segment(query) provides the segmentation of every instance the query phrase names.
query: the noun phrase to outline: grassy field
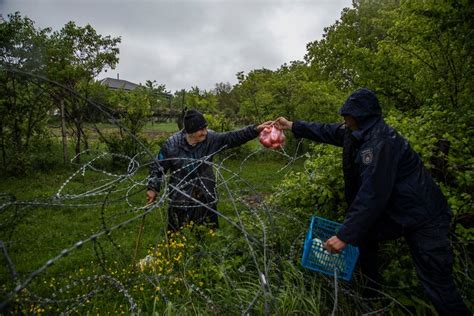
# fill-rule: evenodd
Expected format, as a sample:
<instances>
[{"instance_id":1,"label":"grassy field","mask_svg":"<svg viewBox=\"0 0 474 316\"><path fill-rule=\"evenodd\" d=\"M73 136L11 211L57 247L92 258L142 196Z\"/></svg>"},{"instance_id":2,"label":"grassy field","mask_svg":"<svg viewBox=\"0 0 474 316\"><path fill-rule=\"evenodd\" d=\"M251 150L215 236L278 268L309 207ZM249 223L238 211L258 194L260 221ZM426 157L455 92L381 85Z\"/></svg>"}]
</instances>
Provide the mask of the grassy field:
<instances>
[{"instance_id":1,"label":"grassy field","mask_svg":"<svg viewBox=\"0 0 474 316\"><path fill-rule=\"evenodd\" d=\"M243 315L285 315L294 314L327 315L335 311L341 315L355 315L381 310L390 315L410 314L429 315L434 312L416 283L406 247L397 242L387 245L399 250L399 260L404 266L387 266L388 275L404 282L396 282L396 287L387 287L378 301L365 301L360 297L361 277L357 272L350 284L302 268L300 262L303 242L309 219L315 210L287 210L271 203L272 195L291 172L304 170L302 158L293 162L270 150L256 152L261 146L255 140L237 149L228 151L214 160L219 187L218 211L226 217L220 219L220 229L214 230L204 227L187 227L174 236L166 234L166 204L145 208L145 185L148 174L147 159L143 158L127 170L127 165L111 168L111 158L99 158L92 153L83 155L81 164L54 168L48 173L37 172L23 178L4 178L0 182L0 240L4 246L0 274L0 311L5 314L94 314ZM161 124L145 128L151 133L172 133L173 125Z\"/></svg>"},{"instance_id":2,"label":"grassy field","mask_svg":"<svg viewBox=\"0 0 474 316\"><path fill-rule=\"evenodd\" d=\"M158 247L168 252L168 259L176 258L176 249L168 249L167 236L165 232L166 212L164 208L153 209L144 217L144 185L147 172L144 166L139 168L133 176L121 177L119 170L59 170L46 174L39 173L23 179L11 178L0 181L0 191L9 195L3 195L3 202L17 202L4 207L0 218L3 226L0 238L5 244L13 266L0 265L2 302L18 283L23 281L24 289L11 298L9 307L11 313L36 313L69 311L90 312L100 311L129 313L135 306L126 296L110 300L112 293L120 290L119 282L130 294L137 309L146 312L170 309L189 312L189 301L218 290L217 283L229 278L227 286L233 287L231 279L236 279L250 287L249 293L243 293L239 300L250 303L252 298L247 296L258 290L258 284L249 284L247 278L234 275L243 262L249 263L248 273L252 275L262 259L257 257L258 262L250 262L249 250L241 251L239 247L248 248L241 232L221 219L221 228L217 233L206 231L195 241L195 233L189 233L187 243L205 253L206 266L192 259L196 252L186 249L187 269L196 271L193 277L185 274L181 261L166 265L168 278L160 281L160 286L146 278L157 275L137 270L135 263ZM226 160L220 165L218 175L224 184L220 189L222 198L218 210L256 235L261 232L253 223L247 202L254 205L261 204L286 173L291 170L302 170L302 160L281 171L277 172L286 164L280 161L262 161L250 159L244 163L236 160ZM227 252L239 252L228 262L222 261L222 248ZM232 303L233 297L225 297L214 303L214 307ZM208 311L210 307L203 300L193 307ZM191 291L183 302L176 291ZM253 250L253 256L261 257L261 250ZM196 289L190 290L189 282L195 282ZM209 243L202 244L202 238L210 238ZM183 284L184 276L188 277L188 283ZM223 239L215 238L216 234Z\"/></svg>"},{"instance_id":3,"label":"grassy field","mask_svg":"<svg viewBox=\"0 0 474 316\"><path fill-rule=\"evenodd\" d=\"M176 132L179 130L176 122L172 122L158 123L160 124L150 122L146 124L144 128L144 132L155 131L167 132L171 133L172 132Z\"/></svg>"},{"instance_id":4,"label":"grassy field","mask_svg":"<svg viewBox=\"0 0 474 316\"><path fill-rule=\"evenodd\" d=\"M176 122L167 122L155 123L149 122L142 128L141 134L153 137L157 135L170 135L175 132L179 130ZM94 140L98 139L98 135L96 131L96 128L100 130L104 135L109 135L112 133L117 133L120 131L116 125L109 123L99 123L95 124L87 123L84 128L84 131L90 140ZM60 122L54 121L49 124L49 129L53 135L59 139L61 135Z\"/></svg>"}]
</instances>

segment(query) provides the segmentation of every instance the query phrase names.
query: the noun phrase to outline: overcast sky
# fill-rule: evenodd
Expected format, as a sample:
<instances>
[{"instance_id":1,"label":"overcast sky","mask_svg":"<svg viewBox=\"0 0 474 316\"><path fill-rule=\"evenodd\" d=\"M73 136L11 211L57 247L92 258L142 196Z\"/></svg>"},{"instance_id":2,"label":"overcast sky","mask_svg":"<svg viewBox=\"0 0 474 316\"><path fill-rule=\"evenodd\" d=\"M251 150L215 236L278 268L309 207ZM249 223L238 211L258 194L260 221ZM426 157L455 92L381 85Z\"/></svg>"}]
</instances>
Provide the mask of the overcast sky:
<instances>
[{"instance_id":1,"label":"overcast sky","mask_svg":"<svg viewBox=\"0 0 474 316\"><path fill-rule=\"evenodd\" d=\"M116 69L101 74L98 79L105 77L115 77L137 83L143 83L147 80L155 80L160 84L165 84L167 89L172 91L190 88L196 86L202 89L211 89L219 82L236 83L236 73L240 71L248 72L253 69L265 68L274 70L286 62L303 59L307 43L321 38L324 27L331 25L338 19L343 8L351 6L352 0L167 0L0 0L0 13L6 18L7 14L17 11L35 21L38 27L51 27L57 31L69 21L75 21L77 25L91 24L100 35L121 36L119 63Z\"/></svg>"}]
</instances>

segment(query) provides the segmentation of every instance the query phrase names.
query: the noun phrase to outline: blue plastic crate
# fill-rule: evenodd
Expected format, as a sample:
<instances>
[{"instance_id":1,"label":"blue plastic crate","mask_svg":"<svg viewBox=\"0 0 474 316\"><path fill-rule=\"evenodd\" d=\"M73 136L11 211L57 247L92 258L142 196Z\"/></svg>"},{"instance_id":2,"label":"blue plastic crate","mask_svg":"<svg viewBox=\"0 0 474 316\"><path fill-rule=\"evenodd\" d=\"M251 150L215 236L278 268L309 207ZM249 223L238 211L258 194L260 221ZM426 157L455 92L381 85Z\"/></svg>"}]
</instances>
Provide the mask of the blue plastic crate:
<instances>
[{"instance_id":1,"label":"blue plastic crate","mask_svg":"<svg viewBox=\"0 0 474 316\"><path fill-rule=\"evenodd\" d=\"M359 251L357 247L347 245L339 254L332 254L326 251L323 247L323 242L336 234L341 224L313 215L309 229L306 235L301 263L303 267L311 270L320 272L327 275L334 276L334 270L337 269L337 276L343 280L350 281L354 269L359 255Z\"/></svg>"}]
</instances>

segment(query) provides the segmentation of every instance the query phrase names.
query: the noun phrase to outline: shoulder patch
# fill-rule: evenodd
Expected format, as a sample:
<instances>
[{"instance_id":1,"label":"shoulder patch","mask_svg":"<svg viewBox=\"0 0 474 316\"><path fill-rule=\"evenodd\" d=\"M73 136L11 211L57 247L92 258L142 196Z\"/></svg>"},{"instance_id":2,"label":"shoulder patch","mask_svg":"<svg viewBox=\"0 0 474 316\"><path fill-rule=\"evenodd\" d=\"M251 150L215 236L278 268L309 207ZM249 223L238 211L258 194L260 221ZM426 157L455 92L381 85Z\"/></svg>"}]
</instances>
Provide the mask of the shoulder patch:
<instances>
[{"instance_id":1,"label":"shoulder patch","mask_svg":"<svg viewBox=\"0 0 474 316\"><path fill-rule=\"evenodd\" d=\"M373 152L372 148L367 148L369 149L366 149L361 152L362 160L363 164L365 164L367 165L371 163L373 159Z\"/></svg>"}]
</instances>

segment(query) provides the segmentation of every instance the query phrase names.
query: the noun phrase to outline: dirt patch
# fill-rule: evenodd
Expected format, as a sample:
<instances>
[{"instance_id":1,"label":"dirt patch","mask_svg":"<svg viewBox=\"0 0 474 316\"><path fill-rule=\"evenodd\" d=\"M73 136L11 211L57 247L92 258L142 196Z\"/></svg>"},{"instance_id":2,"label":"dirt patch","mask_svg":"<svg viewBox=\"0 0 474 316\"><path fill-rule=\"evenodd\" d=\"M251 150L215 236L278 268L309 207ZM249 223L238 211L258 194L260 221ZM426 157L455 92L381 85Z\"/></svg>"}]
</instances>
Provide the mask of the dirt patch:
<instances>
[{"instance_id":1,"label":"dirt patch","mask_svg":"<svg viewBox=\"0 0 474 316\"><path fill-rule=\"evenodd\" d=\"M261 193L250 195L249 195L242 197L242 199L244 202L246 204L250 206L256 207L260 205L266 201L271 195L271 193L267 193L263 192L265 193Z\"/></svg>"}]
</instances>

